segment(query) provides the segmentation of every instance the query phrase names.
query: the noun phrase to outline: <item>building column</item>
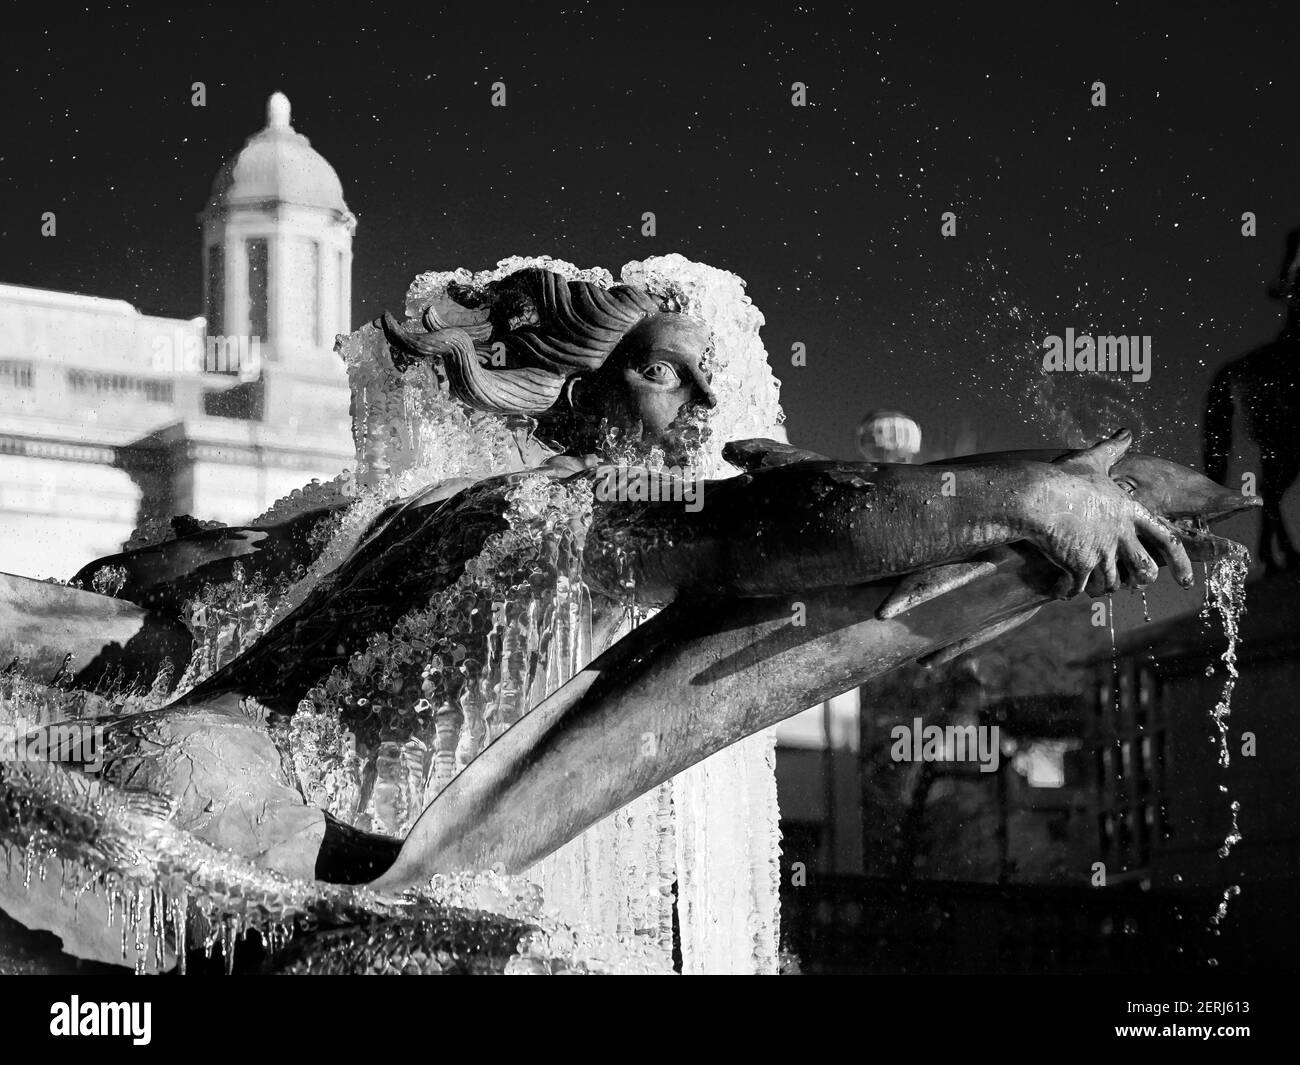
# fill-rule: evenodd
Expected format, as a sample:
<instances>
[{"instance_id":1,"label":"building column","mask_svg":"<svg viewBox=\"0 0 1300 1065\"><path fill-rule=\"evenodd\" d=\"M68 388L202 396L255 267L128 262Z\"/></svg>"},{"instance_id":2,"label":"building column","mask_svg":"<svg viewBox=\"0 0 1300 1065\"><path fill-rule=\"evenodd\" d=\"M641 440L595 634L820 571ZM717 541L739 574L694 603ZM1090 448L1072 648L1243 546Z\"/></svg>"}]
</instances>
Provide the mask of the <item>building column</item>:
<instances>
[{"instance_id":1,"label":"building column","mask_svg":"<svg viewBox=\"0 0 1300 1065\"><path fill-rule=\"evenodd\" d=\"M242 233L228 228L223 236L225 260L225 302L222 327L226 335L249 335L249 291L247 271L247 254Z\"/></svg>"},{"instance_id":2,"label":"building column","mask_svg":"<svg viewBox=\"0 0 1300 1065\"><path fill-rule=\"evenodd\" d=\"M331 328L334 316L334 287L330 282L334 268L334 252L332 244L324 234L317 234L313 239L316 246L316 275L313 281L316 287L316 327L320 342L316 347L322 350L327 350L332 347L333 338L336 331ZM316 358L320 357L319 350Z\"/></svg>"},{"instance_id":3,"label":"building column","mask_svg":"<svg viewBox=\"0 0 1300 1065\"><path fill-rule=\"evenodd\" d=\"M346 334L352 332L351 316L352 278L352 252L349 241L341 249L341 269L338 285L340 322L338 332Z\"/></svg>"},{"instance_id":4,"label":"building column","mask_svg":"<svg viewBox=\"0 0 1300 1065\"><path fill-rule=\"evenodd\" d=\"M285 248L286 236L276 225L267 236L268 253L267 316L267 326L268 336L266 345L272 354L272 360L285 361L280 356L286 351L291 341L291 334L286 320L287 302L283 297L287 288L285 272L289 257Z\"/></svg>"}]
</instances>

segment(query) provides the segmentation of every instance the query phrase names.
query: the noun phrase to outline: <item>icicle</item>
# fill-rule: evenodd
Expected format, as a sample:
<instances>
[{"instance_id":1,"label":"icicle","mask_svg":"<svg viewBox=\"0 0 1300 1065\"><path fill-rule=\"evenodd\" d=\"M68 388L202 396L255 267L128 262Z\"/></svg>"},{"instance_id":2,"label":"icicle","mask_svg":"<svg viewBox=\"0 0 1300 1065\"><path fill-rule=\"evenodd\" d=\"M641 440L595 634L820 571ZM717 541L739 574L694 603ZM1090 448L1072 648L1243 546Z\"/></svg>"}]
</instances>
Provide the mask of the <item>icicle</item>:
<instances>
[{"instance_id":1,"label":"icicle","mask_svg":"<svg viewBox=\"0 0 1300 1065\"><path fill-rule=\"evenodd\" d=\"M551 644L549 648L546 691L548 695L558 689L570 676L573 656L572 639L572 615L568 577L562 577L557 580L553 603Z\"/></svg>"},{"instance_id":2,"label":"icicle","mask_svg":"<svg viewBox=\"0 0 1300 1065\"><path fill-rule=\"evenodd\" d=\"M527 658L527 667L525 697L522 713L526 714L545 697L545 687L544 672L540 681L538 679L539 667L543 665L543 634L545 630L546 609L540 599L534 598L529 602L525 643Z\"/></svg>"},{"instance_id":3,"label":"icicle","mask_svg":"<svg viewBox=\"0 0 1300 1065\"><path fill-rule=\"evenodd\" d=\"M775 770L775 731L770 729L744 741L755 748L755 752L745 757L744 771L746 776L745 806L749 813L747 821L751 912L748 927L753 947L753 973L776 975L778 965L779 933L780 832Z\"/></svg>"},{"instance_id":4,"label":"icicle","mask_svg":"<svg viewBox=\"0 0 1300 1065\"><path fill-rule=\"evenodd\" d=\"M145 975L148 963L147 939L150 922L145 907L146 889L138 884L133 893L131 904L130 924L135 955L134 967L136 975Z\"/></svg>"},{"instance_id":5,"label":"icicle","mask_svg":"<svg viewBox=\"0 0 1300 1065\"><path fill-rule=\"evenodd\" d=\"M422 810L422 801L429 769L429 750L424 741L417 736L412 736L402 747L402 761L405 773L405 790L407 818L405 828L409 826Z\"/></svg>"},{"instance_id":6,"label":"icicle","mask_svg":"<svg viewBox=\"0 0 1300 1065\"><path fill-rule=\"evenodd\" d=\"M439 706L434 715L435 736L434 741L434 763L431 781L434 795L441 791L456 776L456 751L464 718L463 713L457 705L449 701Z\"/></svg>"},{"instance_id":7,"label":"icicle","mask_svg":"<svg viewBox=\"0 0 1300 1065\"><path fill-rule=\"evenodd\" d=\"M502 623L500 660L500 678L490 721L490 737L494 741L522 717L525 709L523 703L528 685L527 667L529 640L527 621L532 603L526 584L520 588L518 596L509 598L501 605Z\"/></svg>"},{"instance_id":8,"label":"icicle","mask_svg":"<svg viewBox=\"0 0 1300 1065\"><path fill-rule=\"evenodd\" d=\"M153 884L150 890L150 934L154 950L154 963L156 970L161 971L165 966L165 943L163 902L164 894L161 884Z\"/></svg>"},{"instance_id":9,"label":"icicle","mask_svg":"<svg viewBox=\"0 0 1300 1065\"><path fill-rule=\"evenodd\" d=\"M220 922L220 939L226 975L233 975L234 968L236 941L240 930L239 919L234 916L229 916Z\"/></svg>"},{"instance_id":10,"label":"icicle","mask_svg":"<svg viewBox=\"0 0 1300 1065\"><path fill-rule=\"evenodd\" d=\"M173 933L178 963L178 970L181 975L186 975L188 945L187 941L188 921L188 896L182 889L178 895L170 899Z\"/></svg>"},{"instance_id":11,"label":"icicle","mask_svg":"<svg viewBox=\"0 0 1300 1065\"><path fill-rule=\"evenodd\" d=\"M202 945L205 959L210 961L213 949L217 942L218 932L207 913L201 911L197 914L196 923L196 930L201 932Z\"/></svg>"},{"instance_id":12,"label":"icicle","mask_svg":"<svg viewBox=\"0 0 1300 1065\"><path fill-rule=\"evenodd\" d=\"M667 959L671 959L673 948L673 912L674 906L673 885L676 879L675 858L675 822L672 800L672 783L665 783L656 790L656 828L658 912L657 941L660 949Z\"/></svg>"},{"instance_id":13,"label":"icicle","mask_svg":"<svg viewBox=\"0 0 1300 1065\"><path fill-rule=\"evenodd\" d=\"M590 590L580 575L580 563L573 579L573 586L575 590L576 627L575 632L573 664L571 675L575 675L593 659L592 636L594 619Z\"/></svg>"},{"instance_id":14,"label":"icicle","mask_svg":"<svg viewBox=\"0 0 1300 1065\"><path fill-rule=\"evenodd\" d=\"M391 835L400 835L406 820L407 809L405 783L406 769L404 764L402 748L396 742L386 741L380 745L375 759L376 777L371 797L370 809L376 830Z\"/></svg>"},{"instance_id":15,"label":"icicle","mask_svg":"<svg viewBox=\"0 0 1300 1065\"><path fill-rule=\"evenodd\" d=\"M459 702L463 724L455 750L455 764L457 773L462 771L478 754L484 745L486 737L486 723L484 717L486 702L483 690L482 664L473 658L467 658L460 667L465 679L460 695Z\"/></svg>"}]
</instances>

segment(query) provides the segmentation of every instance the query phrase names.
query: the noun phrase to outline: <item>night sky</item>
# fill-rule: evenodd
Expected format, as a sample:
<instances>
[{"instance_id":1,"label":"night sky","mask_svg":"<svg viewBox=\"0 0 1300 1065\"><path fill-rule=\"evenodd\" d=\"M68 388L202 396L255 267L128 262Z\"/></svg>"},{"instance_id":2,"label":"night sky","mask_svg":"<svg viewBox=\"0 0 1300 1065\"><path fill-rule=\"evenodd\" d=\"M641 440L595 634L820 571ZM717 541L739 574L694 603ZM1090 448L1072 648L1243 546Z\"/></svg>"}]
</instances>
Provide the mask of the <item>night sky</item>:
<instances>
[{"instance_id":1,"label":"night sky","mask_svg":"<svg viewBox=\"0 0 1300 1065\"><path fill-rule=\"evenodd\" d=\"M400 306L408 281L423 269L490 266L507 253L544 253L616 271L627 260L673 251L740 273L761 310L794 441L824 452L853 457L855 425L871 407L900 407L937 437L970 418L982 449L1078 440L1130 423L1143 449L1198 463L1201 402L1214 368L1276 332L1281 306L1264 298L1288 228L1300 223L1300 177L1294 135L1300 74L1295 4L1146 3L932 8L925 5L692 6L535 4L518 16L501 4L404 5L398 14L353 16L320 4L312 26L262 5L245 11L226 5L116 5L109 16L34 5L5 26L0 124L0 281L123 298L148 311L188 316L201 312L197 215L220 163L263 125L266 96L280 89L292 99L294 124L337 169L360 226L355 241L354 322ZM1041 341L1071 325L1079 332L1152 335L1155 367L1149 384L1041 374ZM506 82L508 107L490 107L491 84ZM39 235L45 210L57 212L58 237ZM793 342L807 344L808 367L789 366ZM957 212L957 236L942 238L940 214ZM1258 237L1241 236L1242 212L1257 213ZM192 82L207 84L207 107L190 106ZM656 212L658 236L640 235L642 212ZM791 106L794 81L806 83L809 107ZM1107 107L1090 106L1092 82L1105 82Z\"/></svg>"}]
</instances>

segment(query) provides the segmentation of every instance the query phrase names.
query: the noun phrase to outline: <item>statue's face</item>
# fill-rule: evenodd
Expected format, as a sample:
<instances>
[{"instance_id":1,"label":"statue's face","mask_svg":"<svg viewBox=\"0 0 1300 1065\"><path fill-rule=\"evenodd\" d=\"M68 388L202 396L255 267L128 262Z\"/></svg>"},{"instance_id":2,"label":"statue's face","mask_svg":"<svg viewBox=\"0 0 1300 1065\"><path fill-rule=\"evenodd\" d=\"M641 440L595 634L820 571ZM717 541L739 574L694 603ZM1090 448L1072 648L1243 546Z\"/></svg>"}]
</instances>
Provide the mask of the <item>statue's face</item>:
<instances>
[{"instance_id":1,"label":"statue's face","mask_svg":"<svg viewBox=\"0 0 1300 1065\"><path fill-rule=\"evenodd\" d=\"M706 326L684 315L664 312L647 317L629 330L597 372L583 382L578 398L582 408L625 428L648 444L663 444L671 442L671 425L683 410L693 403L713 409L718 401L700 364L710 340Z\"/></svg>"}]
</instances>

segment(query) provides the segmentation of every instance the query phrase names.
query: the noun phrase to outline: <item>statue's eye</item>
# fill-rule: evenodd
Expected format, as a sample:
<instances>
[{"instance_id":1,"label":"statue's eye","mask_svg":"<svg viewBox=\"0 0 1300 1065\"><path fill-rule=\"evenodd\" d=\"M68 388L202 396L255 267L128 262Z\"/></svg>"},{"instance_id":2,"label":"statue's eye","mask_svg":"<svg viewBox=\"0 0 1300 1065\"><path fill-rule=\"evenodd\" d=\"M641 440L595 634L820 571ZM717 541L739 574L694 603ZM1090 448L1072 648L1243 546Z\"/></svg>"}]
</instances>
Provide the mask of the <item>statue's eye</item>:
<instances>
[{"instance_id":1,"label":"statue's eye","mask_svg":"<svg viewBox=\"0 0 1300 1065\"><path fill-rule=\"evenodd\" d=\"M676 369L667 362L657 362L645 368L642 373L646 379L655 383L669 385L678 383L680 379Z\"/></svg>"},{"instance_id":2,"label":"statue's eye","mask_svg":"<svg viewBox=\"0 0 1300 1065\"><path fill-rule=\"evenodd\" d=\"M1127 479L1122 478L1115 481L1115 483L1131 496L1134 495L1136 486L1133 482Z\"/></svg>"}]
</instances>

